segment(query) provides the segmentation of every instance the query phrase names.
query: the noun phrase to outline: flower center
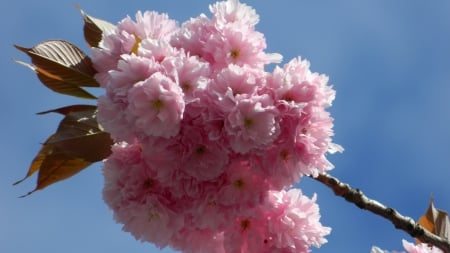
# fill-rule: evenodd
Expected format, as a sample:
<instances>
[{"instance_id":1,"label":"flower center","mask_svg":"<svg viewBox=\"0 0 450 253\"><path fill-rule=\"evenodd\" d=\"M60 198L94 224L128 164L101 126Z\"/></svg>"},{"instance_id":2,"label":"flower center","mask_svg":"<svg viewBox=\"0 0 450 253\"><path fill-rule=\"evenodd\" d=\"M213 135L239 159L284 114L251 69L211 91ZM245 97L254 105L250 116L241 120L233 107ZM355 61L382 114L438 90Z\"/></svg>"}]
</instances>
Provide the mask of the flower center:
<instances>
[{"instance_id":1,"label":"flower center","mask_svg":"<svg viewBox=\"0 0 450 253\"><path fill-rule=\"evenodd\" d=\"M295 101L293 96L291 95L293 94L287 93L281 98L284 100L288 102L292 102Z\"/></svg>"},{"instance_id":2,"label":"flower center","mask_svg":"<svg viewBox=\"0 0 450 253\"><path fill-rule=\"evenodd\" d=\"M163 101L162 101L159 99L155 100L152 103L153 110L154 109L158 110L162 108L163 108L164 104Z\"/></svg>"},{"instance_id":3,"label":"flower center","mask_svg":"<svg viewBox=\"0 0 450 253\"><path fill-rule=\"evenodd\" d=\"M242 94L242 92L235 88L231 88L234 98L235 97L240 94Z\"/></svg>"},{"instance_id":4,"label":"flower center","mask_svg":"<svg viewBox=\"0 0 450 253\"><path fill-rule=\"evenodd\" d=\"M245 128L251 128L254 124L254 120L252 118L246 117L244 119L244 124Z\"/></svg>"},{"instance_id":5,"label":"flower center","mask_svg":"<svg viewBox=\"0 0 450 253\"><path fill-rule=\"evenodd\" d=\"M285 150L281 150L280 153L280 155L281 159L285 161L289 159L289 151Z\"/></svg>"},{"instance_id":6,"label":"flower center","mask_svg":"<svg viewBox=\"0 0 450 253\"><path fill-rule=\"evenodd\" d=\"M231 58L235 60L239 58L240 54L240 51L236 49L232 49L234 50L231 50L230 54Z\"/></svg>"},{"instance_id":7,"label":"flower center","mask_svg":"<svg viewBox=\"0 0 450 253\"><path fill-rule=\"evenodd\" d=\"M234 186L239 189L243 189L245 187L245 183L244 180L240 179L236 179L238 180L234 181Z\"/></svg>"},{"instance_id":8,"label":"flower center","mask_svg":"<svg viewBox=\"0 0 450 253\"><path fill-rule=\"evenodd\" d=\"M306 128L302 128L301 133L305 135L309 132L308 131Z\"/></svg>"},{"instance_id":9,"label":"flower center","mask_svg":"<svg viewBox=\"0 0 450 253\"><path fill-rule=\"evenodd\" d=\"M241 232L243 232L249 229L251 224L251 221L247 219L243 220L242 219L240 226L241 224Z\"/></svg>"},{"instance_id":10,"label":"flower center","mask_svg":"<svg viewBox=\"0 0 450 253\"><path fill-rule=\"evenodd\" d=\"M153 207L151 208L149 208L148 213L148 222L151 222L156 219L159 219L160 217L159 213L155 211Z\"/></svg>"},{"instance_id":11,"label":"flower center","mask_svg":"<svg viewBox=\"0 0 450 253\"><path fill-rule=\"evenodd\" d=\"M202 146L198 146L195 150L195 153L199 155L203 155L206 151L206 150L205 146L201 145Z\"/></svg>"},{"instance_id":12,"label":"flower center","mask_svg":"<svg viewBox=\"0 0 450 253\"><path fill-rule=\"evenodd\" d=\"M135 42L131 50L131 53L135 53L133 54L137 55L137 52L140 44L142 40L140 37L135 34L133 34L135 38Z\"/></svg>"},{"instance_id":13,"label":"flower center","mask_svg":"<svg viewBox=\"0 0 450 253\"><path fill-rule=\"evenodd\" d=\"M183 82L181 85L182 90L185 92L187 92L191 90L192 88L190 83L188 82Z\"/></svg>"},{"instance_id":14,"label":"flower center","mask_svg":"<svg viewBox=\"0 0 450 253\"><path fill-rule=\"evenodd\" d=\"M153 180L149 178L145 180L143 184L143 186L145 189L149 189L153 187L155 184L154 180Z\"/></svg>"}]
</instances>

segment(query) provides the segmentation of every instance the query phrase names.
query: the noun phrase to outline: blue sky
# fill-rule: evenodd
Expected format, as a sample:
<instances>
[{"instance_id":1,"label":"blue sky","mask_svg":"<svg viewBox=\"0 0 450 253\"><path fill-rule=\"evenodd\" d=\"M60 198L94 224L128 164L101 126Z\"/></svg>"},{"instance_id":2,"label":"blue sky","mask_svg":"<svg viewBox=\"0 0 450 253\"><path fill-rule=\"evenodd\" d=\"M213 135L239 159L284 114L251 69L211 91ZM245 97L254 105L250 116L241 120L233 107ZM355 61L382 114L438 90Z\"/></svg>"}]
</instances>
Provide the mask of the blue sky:
<instances>
[{"instance_id":1,"label":"blue sky","mask_svg":"<svg viewBox=\"0 0 450 253\"><path fill-rule=\"evenodd\" d=\"M258 29L265 34L269 51L283 54L285 62L299 55L311 61L312 70L329 75L331 83L337 91L337 98L331 110L335 121L335 141L345 147L345 152L329 157L336 167L332 174L358 188L369 196L395 208L403 214L417 218L426 210L430 195L434 195L436 206L450 211L450 60L450 2L443 0L425 1L391 0L365 1L356 0L276 1L244 1L256 9L261 19ZM40 84L32 72L16 63L11 59L27 60L26 56L12 47L14 43L29 47L48 39L65 39L88 51L82 36L82 20L71 0L42 0L28 2L12 1L3 6L2 21L4 25L0 43L0 60L3 96L0 102L1 134L0 154L2 162L0 181L0 252L28 253L35 252L160 252L151 245L135 241L131 235L121 231L121 226L115 223L101 196L103 181L99 164L94 165L71 179L57 184L23 199L17 197L34 188L35 177L13 188L12 183L22 178L41 144L55 129L60 118L55 115L37 116L37 112L81 101L53 93ZM401 239L413 240L405 233L397 230L387 221L362 210L333 195L331 191L307 177L298 185L308 196L317 191L324 225L332 227L329 243L314 252L369 252L372 245L391 250L401 248ZM115 23L127 15L133 16L137 10L155 10L168 13L173 18L181 22L202 12L208 13L208 5L214 1L198 0L147 1L139 0L120 1L96 0L77 0L77 4L90 14Z\"/></svg>"}]
</instances>

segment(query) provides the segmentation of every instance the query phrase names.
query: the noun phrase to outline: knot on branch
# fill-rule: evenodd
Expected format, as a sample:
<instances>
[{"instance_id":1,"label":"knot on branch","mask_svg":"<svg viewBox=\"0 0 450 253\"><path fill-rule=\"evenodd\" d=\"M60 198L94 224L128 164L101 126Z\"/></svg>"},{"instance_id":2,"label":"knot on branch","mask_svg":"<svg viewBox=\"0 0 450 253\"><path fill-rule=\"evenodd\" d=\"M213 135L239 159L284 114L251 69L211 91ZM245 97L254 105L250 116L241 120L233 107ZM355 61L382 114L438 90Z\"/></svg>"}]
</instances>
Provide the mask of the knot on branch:
<instances>
[{"instance_id":1,"label":"knot on branch","mask_svg":"<svg viewBox=\"0 0 450 253\"><path fill-rule=\"evenodd\" d=\"M394 217L396 215L396 211L392 208L388 207L386 207L385 213L387 217Z\"/></svg>"},{"instance_id":2,"label":"knot on branch","mask_svg":"<svg viewBox=\"0 0 450 253\"><path fill-rule=\"evenodd\" d=\"M412 236L416 238L421 237L423 236L425 232L423 228L423 227L416 223L415 222L412 228L411 233L410 232L411 236Z\"/></svg>"}]
</instances>

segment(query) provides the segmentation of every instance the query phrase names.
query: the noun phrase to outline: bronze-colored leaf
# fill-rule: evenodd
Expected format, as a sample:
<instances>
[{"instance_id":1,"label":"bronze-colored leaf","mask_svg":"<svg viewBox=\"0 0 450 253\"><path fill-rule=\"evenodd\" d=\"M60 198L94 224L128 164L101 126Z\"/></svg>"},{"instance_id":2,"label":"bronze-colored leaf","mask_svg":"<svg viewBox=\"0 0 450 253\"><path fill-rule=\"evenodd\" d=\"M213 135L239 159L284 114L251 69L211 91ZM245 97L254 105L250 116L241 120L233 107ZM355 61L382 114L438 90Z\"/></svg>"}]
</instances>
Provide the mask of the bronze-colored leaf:
<instances>
[{"instance_id":1,"label":"bronze-colored leaf","mask_svg":"<svg viewBox=\"0 0 450 253\"><path fill-rule=\"evenodd\" d=\"M51 146L47 145L47 142L54 138L55 134L52 134L46 141L42 146L40 150L36 156L31 163L31 164L27 173L24 178L14 183L13 185L16 185L20 183L32 175L39 170L42 166L42 164L45 159L52 151Z\"/></svg>"},{"instance_id":2,"label":"bronze-colored leaf","mask_svg":"<svg viewBox=\"0 0 450 253\"><path fill-rule=\"evenodd\" d=\"M111 153L110 148L113 143L109 134L109 133L103 131L97 122L96 113L96 107L92 106L91 108L83 111L73 111L67 114L65 118L61 122L57 130L56 136L48 143L54 146L64 150L66 154L76 157L80 157L87 161L94 162L100 161L107 157Z\"/></svg>"},{"instance_id":3,"label":"bronze-colored leaf","mask_svg":"<svg viewBox=\"0 0 450 253\"><path fill-rule=\"evenodd\" d=\"M28 64L23 62L18 62L34 70L41 82L53 91L64 94L84 98L95 99L95 97L80 87L100 87L94 76L96 72L92 65L91 59L76 46L68 42L61 40L51 40L39 44L31 48L27 48L15 45L16 48L25 53L31 58L32 64Z\"/></svg>"},{"instance_id":4,"label":"bronze-colored leaf","mask_svg":"<svg viewBox=\"0 0 450 253\"><path fill-rule=\"evenodd\" d=\"M426 229L432 233L443 238L450 239L450 223L447 212L435 208L433 201L431 197L429 206L425 214L420 217L418 223ZM417 241L419 244L420 242L418 239Z\"/></svg>"},{"instance_id":5,"label":"bronze-colored leaf","mask_svg":"<svg viewBox=\"0 0 450 253\"><path fill-rule=\"evenodd\" d=\"M96 110L97 107L92 105L86 105L82 104L84 105L72 105L58 108L50 110L37 113L39 115L41 115L49 113L58 113L64 115L66 115L72 112L86 111L89 110Z\"/></svg>"},{"instance_id":6,"label":"bronze-colored leaf","mask_svg":"<svg viewBox=\"0 0 450 253\"><path fill-rule=\"evenodd\" d=\"M83 160L85 159L73 157L64 152L66 151L53 148L51 156L47 156L44 160L41 168L39 171L36 188L31 192L26 195L28 195L33 192L44 188L52 184L65 179L69 178L74 175L78 173L93 163Z\"/></svg>"},{"instance_id":7,"label":"bronze-colored leaf","mask_svg":"<svg viewBox=\"0 0 450 253\"><path fill-rule=\"evenodd\" d=\"M42 189L54 183L68 178L76 174L92 164L92 162L85 161L84 159L74 157L65 153L66 152L48 143L54 136L53 134L42 147L35 159L33 161L25 178L15 183L15 185L21 182L33 174L34 172L38 171L37 185L36 185L35 189L20 197L27 196L38 190Z\"/></svg>"},{"instance_id":8,"label":"bronze-colored leaf","mask_svg":"<svg viewBox=\"0 0 450 253\"><path fill-rule=\"evenodd\" d=\"M104 20L93 17L84 12L81 8L77 7L83 16L84 24L83 30L85 39L89 46L92 47L98 47L100 42L101 41L103 37L103 33L107 31L111 31L115 29L114 25Z\"/></svg>"},{"instance_id":9,"label":"bronze-colored leaf","mask_svg":"<svg viewBox=\"0 0 450 253\"><path fill-rule=\"evenodd\" d=\"M32 162L25 178L15 183L18 184L38 171L37 185L35 189L24 196L31 194L37 190L42 189L52 184L70 177L76 174L93 163L104 159L109 156L111 152L110 148L113 143L108 133L101 130L96 118L96 106L84 105L73 105L48 111L43 113L54 112L65 115L58 127L57 132L48 138Z\"/></svg>"}]
</instances>

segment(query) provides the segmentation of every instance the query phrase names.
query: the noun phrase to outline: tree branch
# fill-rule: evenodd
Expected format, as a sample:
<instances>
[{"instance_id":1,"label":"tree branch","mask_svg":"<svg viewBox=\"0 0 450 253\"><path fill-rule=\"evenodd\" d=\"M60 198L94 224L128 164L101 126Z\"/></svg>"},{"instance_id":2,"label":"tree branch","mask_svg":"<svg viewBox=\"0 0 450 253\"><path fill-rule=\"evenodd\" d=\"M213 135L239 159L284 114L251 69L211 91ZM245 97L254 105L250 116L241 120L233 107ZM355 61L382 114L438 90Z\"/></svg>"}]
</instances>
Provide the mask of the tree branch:
<instances>
[{"instance_id":1,"label":"tree branch","mask_svg":"<svg viewBox=\"0 0 450 253\"><path fill-rule=\"evenodd\" d=\"M413 237L418 239L422 242L433 245L441 249L445 253L450 253L450 241L444 238L438 236L428 231L410 217L404 216L394 209L384 205L375 200L369 198L363 194L361 190L357 189L354 189L348 184L341 182L336 178L328 174L324 173L312 178L322 183L331 189L337 195L354 204L358 207L383 217L392 222L395 228L403 230Z\"/></svg>"}]
</instances>

